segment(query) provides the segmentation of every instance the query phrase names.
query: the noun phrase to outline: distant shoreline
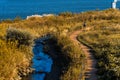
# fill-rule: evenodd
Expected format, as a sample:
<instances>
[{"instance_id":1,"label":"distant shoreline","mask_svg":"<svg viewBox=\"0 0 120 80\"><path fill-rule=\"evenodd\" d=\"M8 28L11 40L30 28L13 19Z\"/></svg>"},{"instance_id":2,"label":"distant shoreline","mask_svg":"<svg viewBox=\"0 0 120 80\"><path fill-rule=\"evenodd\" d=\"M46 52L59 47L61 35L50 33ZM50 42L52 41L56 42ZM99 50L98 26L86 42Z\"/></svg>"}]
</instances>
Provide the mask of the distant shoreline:
<instances>
[{"instance_id":1,"label":"distant shoreline","mask_svg":"<svg viewBox=\"0 0 120 80\"><path fill-rule=\"evenodd\" d=\"M39 17L39 18L51 16L56 16L62 13L64 13L69 12L74 14L78 14L86 12L98 11L102 11L111 9L113 8L110 8L101 10L100 9L90 10L78 12L73 12L69 11L61 12L57 14L53 13L49 13L39 14L33 14L25 16L24 17L19 15L17 16L13 16L13 18L7 17L9 18L1 18L0 16L0 22L8 20L12 21L16 19L17 18L21 18L19 19L23 20L33 17ZM117 7L117 9L118 9L118 8Z\"/></svg>"},{"instance_id":2,"label":"distant shoreline","mask_svg":"<svg viewBox=\"0 0 120 80\"><path fill-rule=\"evenodd\" d=\"M38 15L42 17L42 16L53 15L55 16L61 14L62 13L69 12L75 14L79 14L84 12L95 11L97 10L102 11L107 9L102 9L102 10L97 8L93 10L80 11L78 12L68 11L64 11L57 13L46 13L38 14L40 13L27 14L28 15L24 14L19 15L9 16L8 15L4 16L0 15L0 21L10 19L8 20L13 20L18 17L24 20L25 19L30 16L34 15ZM109 8L108 7L108 9L109 9ZM8 17L7 18L7 16L8 16Z\"/></svg>"}]
</instances>

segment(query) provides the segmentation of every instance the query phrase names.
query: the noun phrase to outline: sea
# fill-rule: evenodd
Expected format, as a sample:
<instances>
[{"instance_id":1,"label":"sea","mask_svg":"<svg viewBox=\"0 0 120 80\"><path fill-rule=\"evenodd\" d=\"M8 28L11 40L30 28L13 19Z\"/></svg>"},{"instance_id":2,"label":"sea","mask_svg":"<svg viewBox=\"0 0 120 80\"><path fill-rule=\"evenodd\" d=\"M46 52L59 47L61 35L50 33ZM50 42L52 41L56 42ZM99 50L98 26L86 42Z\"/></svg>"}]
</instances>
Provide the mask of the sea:
<instances>
[{"instance_id":1,"label":"sea","mask_svg":"<svg viewBox=\"0 0 120 80\"><path fill-rule=\"evenodd\" d=\"M24 19L25 18L28 16L36 14L40 15L45 14L58 14L62 12L67 12L78 13L87 11L96 10L96 9L99 10L104 10L110 8L111 8L111 3L112 5L113 0L0 0L0 20L5 19L14 19L14 18L19 16L20 17ZM120 1L118 1L117 4L117 8L120 8Z\"/></svg>"}]
</instances>

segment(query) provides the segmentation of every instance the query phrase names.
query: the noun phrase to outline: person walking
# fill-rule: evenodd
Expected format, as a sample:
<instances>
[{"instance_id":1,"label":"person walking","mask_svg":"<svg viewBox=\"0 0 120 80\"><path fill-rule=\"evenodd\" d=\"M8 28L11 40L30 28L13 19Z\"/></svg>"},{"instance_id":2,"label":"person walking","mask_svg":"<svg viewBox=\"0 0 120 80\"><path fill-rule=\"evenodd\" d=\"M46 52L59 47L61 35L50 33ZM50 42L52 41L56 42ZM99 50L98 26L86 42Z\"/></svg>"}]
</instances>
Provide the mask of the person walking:
<instances>
[{"instance_id":1,"label":"person walking","mask_svg":"<svg viewBox=\"0 0 120 80\"><path fill-rule=\"evenodd\" d=\"M82 29L85 30L85 29L87 25L86 24L86 20L85 22L84 20Z\"/></svg>"},{"instance_id":2,"label":"person walking","mask_svg":"<svg viewBox=\"0 0 120 80\"><path fill-rule=\"evenodd\" d=\"M83 28L87 27L86 26L86 20L83 24Z\"/></svg>"}]
</instances>

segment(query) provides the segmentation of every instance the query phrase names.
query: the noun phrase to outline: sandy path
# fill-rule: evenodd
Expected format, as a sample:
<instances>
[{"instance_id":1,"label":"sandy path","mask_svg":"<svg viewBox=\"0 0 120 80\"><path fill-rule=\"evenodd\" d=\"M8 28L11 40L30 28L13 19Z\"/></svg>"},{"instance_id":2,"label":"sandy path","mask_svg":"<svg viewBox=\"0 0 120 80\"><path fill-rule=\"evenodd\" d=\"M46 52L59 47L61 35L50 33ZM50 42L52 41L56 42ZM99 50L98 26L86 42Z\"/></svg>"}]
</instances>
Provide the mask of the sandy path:
<instances>
[{"instance_id":1,"label":"sandy path","mask_svg":"<svg viewBox=\"0 0 120 80\"><path fill-rule=\"evenodd\" d=\"M79 31L74 31L70 36L71 40L78 44L80 44L80 48L82 48L82 50L83 50L86 57L86 63L85 70L86 68L85 73L85 80L97 80L97 76L96 73L97 69L95 68L96 62L97 62L93 56L93 54L91 52L92 50L78 41L77 38L77 36L83 31L81 30L77 30Z\"/></svg>"}]
</instances>

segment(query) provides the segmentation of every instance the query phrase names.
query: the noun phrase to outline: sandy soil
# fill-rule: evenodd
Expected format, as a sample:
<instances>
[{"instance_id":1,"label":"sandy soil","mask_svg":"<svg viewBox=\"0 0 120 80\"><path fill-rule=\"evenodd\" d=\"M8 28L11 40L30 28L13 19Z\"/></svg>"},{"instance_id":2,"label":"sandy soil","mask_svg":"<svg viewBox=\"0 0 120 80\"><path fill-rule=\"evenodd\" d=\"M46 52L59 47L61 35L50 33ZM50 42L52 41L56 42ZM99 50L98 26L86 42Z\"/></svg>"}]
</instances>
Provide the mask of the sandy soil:
<instances>
[{"instance_id":1,"label":"sandy soil","mask_svg":"<svg viewBox=\"0 0 120 80\"><path fill-rule=\"evenodd\" d=\"M79 31L74 31L70 36L71 40L75 42L73 43L76 43L81 46L79 47L83 50L86 57L86 63L85 70L86 68L85 73L85 80L97 80L97 76L96 73L97 69L95 68L96 64L97 61L95 59L91 51L93 51L91 49L81 43L77 40L77 36L83 31L81 30L77 30Z\"/></svg>"}]
</instances>

